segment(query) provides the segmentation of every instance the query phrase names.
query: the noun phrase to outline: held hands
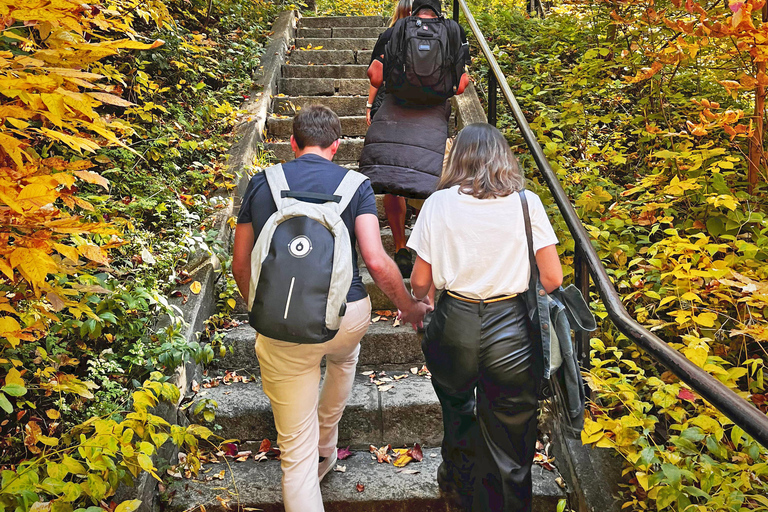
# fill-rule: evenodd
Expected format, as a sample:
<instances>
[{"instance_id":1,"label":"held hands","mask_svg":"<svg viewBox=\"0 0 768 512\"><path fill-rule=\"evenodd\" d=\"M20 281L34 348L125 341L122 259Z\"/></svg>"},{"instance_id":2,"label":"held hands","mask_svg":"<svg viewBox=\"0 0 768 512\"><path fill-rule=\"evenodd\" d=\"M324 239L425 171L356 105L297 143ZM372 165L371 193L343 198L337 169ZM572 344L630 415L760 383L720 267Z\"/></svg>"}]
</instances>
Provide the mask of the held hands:
<instances>
[{"instance_id":1,"label":"held hands","mask_svg":"<svg viewBox=\"0 0 768 512\"><path fill-rule=\"evenodd\" d=\"M403 310L405 311L398 310L398 319L404 323L410 323L413 327L415 331L422 327L424 318L426 314L434 309L433 305L430 302L428 297L426 297L420 301L414 298L413 299L408 310Z\"/></svg>"}]
</instances>

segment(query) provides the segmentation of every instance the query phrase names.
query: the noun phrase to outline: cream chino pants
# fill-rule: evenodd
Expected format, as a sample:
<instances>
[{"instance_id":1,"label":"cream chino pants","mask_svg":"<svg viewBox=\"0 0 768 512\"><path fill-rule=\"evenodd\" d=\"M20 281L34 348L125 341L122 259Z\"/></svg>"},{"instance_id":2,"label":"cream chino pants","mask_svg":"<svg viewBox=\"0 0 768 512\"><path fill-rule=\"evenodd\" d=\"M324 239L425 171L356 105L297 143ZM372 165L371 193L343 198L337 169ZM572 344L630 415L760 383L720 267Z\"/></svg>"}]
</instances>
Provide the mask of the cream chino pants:
<instances>
[{"instance_id":1,"label":"cream chino pants","mask_svg":"<svg viewBox=\"0 0 768 512\"><path fill-rule=\"evenodd\" d=\"M260 365L263 388L272 405L281 457L283 499L286 512L324 512L318 477L319 456L328 457L336 450L339 423L353 385L361 340L370 323L371 305L369 297L349 304L337 335L325 344L300 344L281 341L258 335L255 348ZM321 359L326 356L326 369L322 387L318 395L321 372Z\"/></svg>"}]
</instances>

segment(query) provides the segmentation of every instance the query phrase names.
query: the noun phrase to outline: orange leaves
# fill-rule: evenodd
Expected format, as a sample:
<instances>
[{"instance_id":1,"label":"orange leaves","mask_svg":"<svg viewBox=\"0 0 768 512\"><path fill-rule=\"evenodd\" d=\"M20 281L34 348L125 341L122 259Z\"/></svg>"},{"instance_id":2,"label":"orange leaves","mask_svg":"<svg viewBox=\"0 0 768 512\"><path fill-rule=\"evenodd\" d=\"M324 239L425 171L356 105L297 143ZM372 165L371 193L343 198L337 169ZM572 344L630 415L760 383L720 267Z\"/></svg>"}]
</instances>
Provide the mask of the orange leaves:
<instances>
[{"instance_id":1,"label":"orange leaves","mask_svg":"<svg viewBox=\"0 0 768 512\"><path fill-rule=\"evenodd\" d=\"M635 83L643 81L648 79L652 77L658 73L662 69L664 65L662 62L657 61L652 64L650 68L644 68L638 72L635 77L628 77L626 78L629 83Z\"/></svg>"}]
</instances>

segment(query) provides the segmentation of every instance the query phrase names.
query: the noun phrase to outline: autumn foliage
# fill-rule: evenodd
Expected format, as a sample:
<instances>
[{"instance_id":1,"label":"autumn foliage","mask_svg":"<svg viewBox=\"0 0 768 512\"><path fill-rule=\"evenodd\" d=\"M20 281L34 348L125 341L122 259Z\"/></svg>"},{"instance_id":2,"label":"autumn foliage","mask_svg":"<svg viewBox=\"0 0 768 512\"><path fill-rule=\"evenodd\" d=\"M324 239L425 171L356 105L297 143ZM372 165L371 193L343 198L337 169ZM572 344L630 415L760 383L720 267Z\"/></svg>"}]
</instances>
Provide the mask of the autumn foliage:
<instances>
[{"instance_id":1,"label":"autumn foliage","mask_svg":"<svg viewBox=\"0 0 768 512\"><path fill-rule=\"evenodd\" d=\"M0 24L4 41L0 49L0 266L4 294L0 298L0 336L9 347L38 338L57 317L51 313L70 307L78 315L89 315L89 309L80 305L78 297L89 291L71 281L50 277L87 273L89 269L108 264L108 249L120 243L115 226L85 220L83 213L94 210L91 204L78 196L78 187L90 182L108 190L108 181L92 170L93 164L86 157L106 145L122 145L120 137L131 132L131 127L123 121L96 112L104 104L125 108L132 104L121 98L120 73L100 65L100 61L122 50L147 49L158 46L162 42L144 43L125 37L133 34L129 17L123 14L133 6L127 3L110 7L63 1L59 2L3 0L0 4ZM163 22L162 9L156 16L157 22Z\"/></svg>"}]
</instances>

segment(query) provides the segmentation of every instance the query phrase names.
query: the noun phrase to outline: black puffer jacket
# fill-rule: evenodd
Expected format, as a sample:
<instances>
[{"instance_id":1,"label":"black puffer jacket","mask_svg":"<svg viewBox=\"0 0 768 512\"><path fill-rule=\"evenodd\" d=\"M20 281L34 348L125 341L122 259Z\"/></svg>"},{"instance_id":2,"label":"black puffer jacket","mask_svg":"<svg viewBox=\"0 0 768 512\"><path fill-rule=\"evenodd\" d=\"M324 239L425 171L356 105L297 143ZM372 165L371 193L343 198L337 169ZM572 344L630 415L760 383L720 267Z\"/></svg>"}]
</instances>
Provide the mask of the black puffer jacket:
<instances>
[{"instance_id":1,"label":"black puffer jacket","mask_svg":"<svg viewBox=\"0 0 768 512\"><path fill-rule=\"evenodd\" d=\"M376 114L368 131L360 160L360 171L370 178L375 193L389 193L412 198L427 198L435 189L442 169L451 110L450 102L436 106L423 107L401 106L392 95L386 95L382 105Z\"/></svg>"}]
</instances>

